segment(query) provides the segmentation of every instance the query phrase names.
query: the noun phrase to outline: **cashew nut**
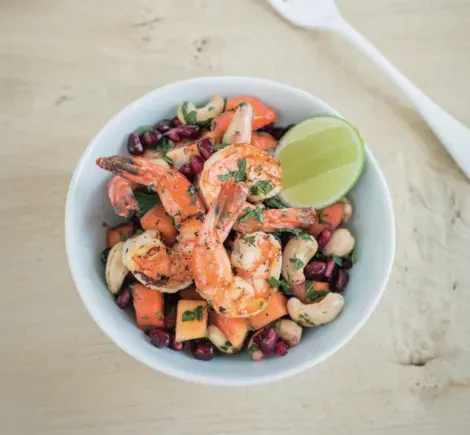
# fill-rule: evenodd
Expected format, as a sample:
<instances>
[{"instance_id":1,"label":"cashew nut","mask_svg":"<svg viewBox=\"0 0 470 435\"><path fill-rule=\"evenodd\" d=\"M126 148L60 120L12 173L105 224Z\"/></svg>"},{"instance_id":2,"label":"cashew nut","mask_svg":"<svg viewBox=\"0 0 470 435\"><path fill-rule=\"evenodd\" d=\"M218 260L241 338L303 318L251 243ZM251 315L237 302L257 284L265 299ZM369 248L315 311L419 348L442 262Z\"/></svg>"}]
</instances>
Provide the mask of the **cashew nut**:
<instances>
[{"instance_id":1,"label":"cashew nut","mask_svg":"<svg viewBox=\"0 0 470 435\"><path fill-rule=\"evenodd\" d=\"M214 325L209 325L208 330L208 339L222 352L228 354L233 354L239 351L240 349L235 348L230 341L228 341L226 337L222 331L218 327Z\"/></svg>"},{"instance_id":2,"label":"cashew nut","mask_svg":"<svg viewBox=\"0 0 470 435\"><path fill-rule=\"evenodd\" d=\"M221 113L222 113L225 107L225 101L223 97L219 94L214 94L209 102L204 106L198 109L195 105L189 102L184 102L178 107L177 112L177 116L180 122L184 124L188 124L190 122L187 118L188 114L195 112L195 119L196 123L209 121Z\"/></svg>"},{"instance_id":3,"label":"cashew nut","mask_svg":"<svg viewBox=\"0 0 470 435\"><path fill-rule=\"evenodd\" d=\"M303 328L297 323L291 320L287 319L283 319L278 322L277 328L279 337L285 341L291 347L295 346L300 342L302 335Z\"/></svg>"},{"instance_id":4,"label":"cashew nut","mask_svg":"<svg viewBox=\"0 0 470 435\"><path fill-rule=\"evenodd\" d=\"M351 202L345 197L341 200L343 204L343 214L342 221L343 223L347 223L353 213L353 207Z\"/></svg>"},{"instance_id":5,"label":"cashew nut","mask_svg":"<svg viewBox=\"0 0 470 435\"><path fill-rule=\"evenodd\" d=\"M241 103L238 107L229 126L226 131L222 139L223 144L247 143L251 143L252 122L253 116L253 109L251 105L247 103Z\"/></svg>"},{"instance_id":6,"label":"cashew nut","mask_svg":"<svg viewBox=\"0 0 470 435\"><path fill-rule=\"evenodd\" d=\"M354 248L355 244L355 239L347 229L342 228L334 231L331 237L326 245L323 249L323 254L330 256L334 255L341 257L348 255Z\"/></svg>"},{"instance_id":7,"label":"cashew nut","mask_svg":"<svg viewBox=\"0 0 470 435\"><path fill-rule=\"evenodd\" d=\"M282 274L285 279L292 284L297 284L305 282L304 267L316 253L318 248L318 245L314 237L304 234L291 238L284 249L282 263Z\"/></svg>"},{"instance_id":8,"label":"cashew nut","mask_svg":"<svg viewBox=\"0 0 470 435\"><path fill-rule=\"evenodd\" d=\"M121 288L125 278L129 271L122 261L122 257L124 242L120 242L113 246L108 255L106 266L105 273L106 280L109 291L113 294L117 294Z\"/></svg>"},{"instance_id":9,"label":"cashew nut","mask_svg":"<svg viewBox=\"0 0 470 435\"><path fill-rule=\"evenodd\" d=\"M344 300L343 296L337 293L328 293L320 302L309 304L304 304L297 298L293 297L288 300L287 309L289 314L292 319L301 325L306 327L319 326L330 322L338 316L344 305Z\"/></svg>"}]
</instances>

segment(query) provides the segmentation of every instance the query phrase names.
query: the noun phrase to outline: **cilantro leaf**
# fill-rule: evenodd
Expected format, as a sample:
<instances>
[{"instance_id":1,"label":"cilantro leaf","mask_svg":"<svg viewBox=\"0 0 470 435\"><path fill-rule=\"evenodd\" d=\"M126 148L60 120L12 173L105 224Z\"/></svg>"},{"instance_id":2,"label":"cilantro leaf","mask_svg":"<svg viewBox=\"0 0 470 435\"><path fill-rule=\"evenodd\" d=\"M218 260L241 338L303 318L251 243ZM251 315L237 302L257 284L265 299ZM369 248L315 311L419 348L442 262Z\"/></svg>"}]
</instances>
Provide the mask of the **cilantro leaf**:
<instances>
[{"instance_id":1,"label":"cilantro leaf","mask_svg":"<svg viewBox=\"0 0 470 435\"><path fill-rule=\"evenodd\" d=\"M264 203L267 208L274 209L280 209L287 208L287 206L276 196L275 196L265 200Z\"/></svg>"},{"instance_id":2,"label":"cilantro leaf","mask_svg":"<svg viewBox=\"0 0 470 435\"><path fill-rule=\"evenodd\" d=\"M201 321L203 317L203 314L206 308L202 305L198 305L193 311L187 310L183 313L182 318L182 322L192 321L196 320Z\"/></svg>"},{"instance_id":3,"label":"cilantro leaf","mask_svg":"<svg viewBox=\"0 0 470 435\"><path fill-rule=\"evenodd\" d=\"M239 169L235 176L235 183L245 181L246 177L246 159L244 158L238 160L238 165Z\"/></svg>"},{"instance_id":4,"label":"cilantro leaf","mask_svg":"<svg viewBox=\"0 0 470 435\"><path fill-rule=\"evenodd\" d=\"M339 256L335 255L333 255L333 259L336 264L340 267L342 267L343 263L343 258Z\"/></svg>"},{"instance_id":5,"label":"cilantro leaf","mask_svg":"<svg viewBox=\"0 0 470 435\"><path fill-rule=\"evenodd\" d=\"M299 258L295 257L296 258L290 258L289 261L294 264L294 271L300 270L301 269L305 266L304 264Z\"/></svg>"},{"instance_id":6,"label":"cilantro leaf","mask_svg":"<svg viewBox=\"0 0 470 435\"><path fill-rule=\"evenodd\" d=\"M187 190L188 194L191 196L195 196L196 192L196 187L194 185L190 185Z\"/></svg>"},{"instance_id":7,"label":"cilantro leaf","mask_svg":"<svg viewBox=\"0 0 470 435\"><path fill-rule=\"evenodd\" d=\"M148 190L142 190L138 189L134 191L134 196L139 206L139 209L136 213L139 218L141 218L152 208L156 205L162 204L161 203L160 199L157 193L153 192L148 192Z\"/></svg>"},{"instance_id":8,"label":"cilantro leaf","mask_svg":"<svg viewBox=\"0 0 470 435\"><path fill-rule=\"evenodd\" d=\"M273 287L279 287L281 285L281 281L277 279L274 277L270 277L267 281L270 286Z\"/></svg>"},{"instance_id":9,"label":"cilantro leaf","mask_svg":"<svg viewBox=\"0 0 470 435\"><path fill-rule=\"evenodd\" d=\"M262 223L264 223L264 218L262 215L262 211L260 208L256 208L250 210L243 216L238 221L242 223L250 219L255 219Z\"/></svg>"},{"instance_id":10,"label":"cilantro leaf","mask_svg":"<svg viewBox=\"0 0 470 435\"><path fill-rule=\"evenodd\" d=\"M226 181L233 177L236 173L237 172L233 171L223 175L219 175L217 176L220 181Z\"/></svg>"},{"instance_id":11,"label":"cilantro leaf","mask_svg":"<svg viewBox=\"0 0 470 435\"><path fill-rule=\"evenodd\" d=\"M246 243L250 246L255 246L255 236L247 236L249 237L244 237L243 239L245 243Z\"/></svg>"},{"instance_id":12,"label":"cilantro leaf","mask_svg":"<svg viewBox=\"0 0 470 435\"><path fill-rule=\"evenodd\" d=\"M313 288L313 282L311 281L306 281L305 286L306 292L306 296L305 300L307 303L311 303L327 295L330 292L327 290L323 290L315 291Z\"/></svg>"},{"instance_id":13,"label":"cilantro leaf","mask_svg":"<svg viewBox=\"0 0 470 435\"><path fill-rule=\"evenodd\" d=\"M185 120L187 124L193 124L191 125L197 124L196 117L196 111L189 111L188 108L189 103L186 101L182 103L182 111L184 119Z\"/></svg>"}]
</instances>

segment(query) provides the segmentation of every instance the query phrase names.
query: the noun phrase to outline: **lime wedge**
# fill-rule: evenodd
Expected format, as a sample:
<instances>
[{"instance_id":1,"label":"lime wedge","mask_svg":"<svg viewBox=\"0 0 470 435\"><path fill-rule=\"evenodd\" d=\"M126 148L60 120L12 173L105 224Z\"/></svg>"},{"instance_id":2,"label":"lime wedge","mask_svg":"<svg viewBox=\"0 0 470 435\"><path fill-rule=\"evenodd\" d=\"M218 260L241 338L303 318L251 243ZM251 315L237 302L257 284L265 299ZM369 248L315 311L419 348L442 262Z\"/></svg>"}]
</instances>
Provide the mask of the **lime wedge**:
<instances>
[{"instance_id":1,"label":"lime wedge","mask_svg":"<svg viewBox=\"0 0 470 435\"><path fill-rule=\"evenodd\" d=\"M334 116L322 115L306 119L295 126L283 136L276 151L276 156L281 161L282 175L282 186L281 197L289 205L293 207L312 207L317 210L332 204L342 198L352 189L362 172L365 159L364 143L357 129L344 119Z\"/></svg>"}]
</instances>

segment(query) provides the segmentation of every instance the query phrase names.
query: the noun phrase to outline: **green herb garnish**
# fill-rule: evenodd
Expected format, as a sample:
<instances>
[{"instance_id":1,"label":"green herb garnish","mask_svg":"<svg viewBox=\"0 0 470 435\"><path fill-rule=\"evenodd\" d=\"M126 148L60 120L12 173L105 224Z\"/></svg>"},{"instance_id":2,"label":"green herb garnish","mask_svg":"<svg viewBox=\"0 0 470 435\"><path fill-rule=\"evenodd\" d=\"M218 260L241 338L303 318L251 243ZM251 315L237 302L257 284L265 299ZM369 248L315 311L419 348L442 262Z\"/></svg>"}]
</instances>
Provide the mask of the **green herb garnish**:
<instances>
[{"instance_id":1,"label":"green herb garnish","mask_svg":"<svg viewBox=\"0 0 470 435\"><path fill-rule=\"evenodd\" d=\"M191 185L190 185L187 190L188 194L191 196L195 196L195 195L197 191L195 186Z\"/></svg>"},{"instance_id":2,"label":"green herb garnish","mask_svg":"<svg viewBox=\"0 0 470 435\"><path fill-rule=\"evenodd\" d=\"M287 206L276 196L275 196L265 200L264 203L266 206L267 207L273 209L280 209L287 208Z\"/></svg>"},{"instance_id":3,"label":"green herb garnish","mask_svg":"<svg viewBox=\"0 0 470 435\"><path fill-rule=\"evenodd\" d=\"M253 344L248 348L248 352L251 353L256 352L254 351L259 351L259 347L255 344Z\"/></svg>"},{"instance_id":4,"label":"green herb garnish","mask_svg":"<svg viewBox=\"0 0 470 435\"><path fill-rule=\"evenodd\" d=\"M230 341L226 341L220 348L221 350L226 352L227 351L233 346Z\"/></svg>"},{"instance_id":5,"label":"green herb garnish","mask_svg":"<svg viewBox=\"0 0 470 435\"><path fill-rule=\"evenodd\" d=\"M197 124L196 117L196 111L189 111L188 108L189 103L186 101L182 103L182 112L184 119L185 120L187 124L193 124L191 125Z\"/></svg>"},{"instance_id":6,"label":"green herb garnish","mask_svg":"<svg viewBox=\"0 0 470 435\"><path fill-rule=\"evenodd\" d=\"M311 303L327 295L330 292L327 290L323 290L315 291L313 288L313 282L311 281L306 281L305 285L306 293L306 299L305 299L307 303Z\"/></svg>"},{"instance_id":7,"label":"green herb garnish","mask_svg":"<svg viewBox=\"0 0 470 435\"><path fill-rule=\"evenodd\" d=\"M250 219L255 219L262 223L264 223L264 218L262 215L262 209L258 208L257 208L249 210L244 216L242 216L238 221L242 223Z\"/></svg>"},{"instance_id":8,"label":"green herb garnish","mask_svg":"<svg viewBox=\"0 0 470 435\"><path fill-rule=\"evenodd\" d=\"M250 246L255 246L255 236L247 236L249 237L244 237L243 239L245 243L246 243Z\"/></svg>"},{"instance_id":9,"label":"green herb garnish","mask_svg":"<svg viewBox=\"0 0 470 435\"><path fill-rule=\"evenodd\" d=\"M235 183L245 181L246 177L246 159L244 158L238 160L238 167L239 167L238 171L235 176Z\"/></svg>"},{"instance_id":10,"label":"green herb garnish","mask_svg":"<svg viewBox=\"0 0 470 435\"><path fill-rule=\"evenodd\" d=\"M258 181L256 185L251 187L250 193L254 194L252 195L257 195L261 193L266 195L267 194L274 189L274 187L269 180L263 180L262 181Z\"/></svg>"},{"instance_id":11,"label":"green herb garnish","mask_svg":"<svg viewBox=\"0 0 470 435\"><path fill-rule=\"evenodd\" d=\"M294 264L294 271L300 270L301 269L305 266L304 264L299 258L295 257L296 258L290 258L289 261Z\"/></svg>"},{"instance_id":12,"label":"green herb garnish","mask_svg":"<svg viewBox=\"0 0 470 435\"><path fill-rule=\"evenodd\" d=\"M343 258L339 256L335 255L333 255L333 259L336 264L340 267L342 267L343 263Z\"/></svg>"},{"instance_id":13,"label":"green herb garnish","mask_svg":"<svg viewBox=\"0 0 470 435\"><path fill-rule=\"evenodd\" d=\"M121 242L125 242L127 239L131 237L133 233L132 232L131 230L130 232L123 234L119 234L119 238Z\"/></svg>"},{"instance_id":14,"label":"green herb garnish","mask_svg":"<svg viewBox=\"0 0 470 435\"><path fill-rule=\"evenodd\" d=\"M154 192L148 192L148 190L142 190L138 189L134 191L134 196L139 206L139 210L136 213L139 218L141 218L152 208L156 205L161 204L158 194Z\"/></svg>"},{"instance_id":15,"label":"green herb garnish","mask_svg":"<svg viewBox=\"0 0 470 435\"><path fill-rule=\"evenodd\" d=\"M223 175L219 175L217 176L220 181L226 181L235 176L236 172L237 171L233 171Z\"/></svg>"},{"instance_id":16,"label":"green herb garnish","mask_svg":"<svg viewBox=\"0 0 470 435\"><path fill-rule=\"evenodd\" d=\"M183 312L182 319L183 322L192 321L196 320L201 321L203 317L204 309L205 311L205 306L201 305L199 305L192 311L187 310Z\"/></svg>"}]
</instances>

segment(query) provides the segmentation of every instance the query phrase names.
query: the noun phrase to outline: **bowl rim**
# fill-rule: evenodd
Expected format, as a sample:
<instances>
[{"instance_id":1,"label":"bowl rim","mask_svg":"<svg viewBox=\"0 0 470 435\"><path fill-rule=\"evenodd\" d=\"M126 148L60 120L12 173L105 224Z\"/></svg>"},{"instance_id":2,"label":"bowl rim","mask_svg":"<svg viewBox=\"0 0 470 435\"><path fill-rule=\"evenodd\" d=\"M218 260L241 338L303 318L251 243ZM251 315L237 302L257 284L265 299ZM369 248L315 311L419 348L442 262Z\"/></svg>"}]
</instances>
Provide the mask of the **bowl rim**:
<instances>
[{"instance_id":1,"label":"bowl rim","mask_svg":"<svg viewBox=\"0 0 470 435\"><path fill-rule=\"evenodd\" d=\"M374 167L385 190L386 213L391 219L390 247L391 251L390 261L380 283L380 288L367 305L364 316L340 339L316 358L307 360L290 368L263 376L254 377L247 375L232 377L228 376L215 378L209 375L193 373L173 367L156 359L149 358L139 354L138 350L113 329L108 323L97 306L88 302L82 281L78 263L72 261L72 253L73 248L70 234L74 229L69 218L73 200L73 193L77 186L79 178L94 147L100 141L103 134L117 117L124 116L143 103L163 91L170 91L183 85L194 85L208 81L231 81L235 80L248 81L253 81L279 88L301 95L330 110L336 115L341 116L341 114L319 98L301 89L275 81L256 77L224 75L226 76L205 76L176 81L154 89L131 102L111 117L91 140L84 151L75 167L67 192L65 208L65 242L68 265L77 291L86 309L95 322L106 335L124 351L138 361L160 372L178 379L201 384L217 386L249 386L263 384L284 379L302 372L321 363L334 354L351 340L355 336L368 320L374 311L382 297L394 263L396 244L396 235L394 211L390 193L386 180L374 156L365 143L366 162Z\"/></svg>"}]
</instances>

